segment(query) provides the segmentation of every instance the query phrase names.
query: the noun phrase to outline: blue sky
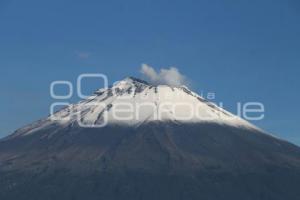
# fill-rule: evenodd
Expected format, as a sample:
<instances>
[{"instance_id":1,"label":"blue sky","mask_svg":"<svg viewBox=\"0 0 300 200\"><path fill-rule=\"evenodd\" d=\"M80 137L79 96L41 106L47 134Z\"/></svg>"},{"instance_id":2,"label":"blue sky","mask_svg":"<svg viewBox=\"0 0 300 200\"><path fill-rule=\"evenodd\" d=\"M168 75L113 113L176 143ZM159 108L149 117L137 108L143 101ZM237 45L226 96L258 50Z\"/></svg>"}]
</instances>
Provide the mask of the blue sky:
<instances>
[{"instance_id":1,"label":"blue sky","mask_svg":"<svg viewBox=\"0 0 300 200\"><path fill-rule=\"evenodd\" d=\"M82 73L103 73L108 75L111 83L127 76L140 76L139 71L141 63L146 63L156 68L175 66L191 80L192 88L198 92L216 92L216 101L223 101L226 109L236 113L236 102L259 101L264 103L266 111L264 120L254 123L273 134L300 145L299 123L300 103L299 87L300 83L300 3L296 0L249 0L233 1L197 0L177 1L156 0L148 1L142 0L114 1L110 0L92 1L73 1L55 0L50 1L30 0L24 1L2 0L0 4L0 88L1 92L0 105L0 136L5 136L17 128L48 115L50 105L53 101L49 94L49 85L54 80L68 80L75 83L77 76ZM87 90L99 88L95 81L89 85Z\"/></svg>"}]
</instances>

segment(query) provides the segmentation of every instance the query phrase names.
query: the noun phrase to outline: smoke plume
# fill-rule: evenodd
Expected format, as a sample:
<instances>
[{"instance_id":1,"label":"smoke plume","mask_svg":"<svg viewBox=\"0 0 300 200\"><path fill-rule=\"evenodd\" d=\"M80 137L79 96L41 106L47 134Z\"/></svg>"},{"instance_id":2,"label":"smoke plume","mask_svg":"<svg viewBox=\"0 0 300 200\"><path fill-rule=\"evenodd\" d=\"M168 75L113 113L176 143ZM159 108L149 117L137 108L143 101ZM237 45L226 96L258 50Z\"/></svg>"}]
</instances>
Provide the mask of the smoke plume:
<instances>
[{"instance_id":1,"label":"smoke plume","mask_svg":"<svg viewBox=\"0 0 300 200\"><path fill-rule=\"evenodd\" d=\"M156 72L154 68L146 64L142 64L140 71L143 75L147 77L148 81L155 85L163 84L171 86L179 86L186 85L187 83L186 77L180 73L178 69L174 67L170 67L169 69L162 68L159 72Z\"/></svg>"}]
</instances>

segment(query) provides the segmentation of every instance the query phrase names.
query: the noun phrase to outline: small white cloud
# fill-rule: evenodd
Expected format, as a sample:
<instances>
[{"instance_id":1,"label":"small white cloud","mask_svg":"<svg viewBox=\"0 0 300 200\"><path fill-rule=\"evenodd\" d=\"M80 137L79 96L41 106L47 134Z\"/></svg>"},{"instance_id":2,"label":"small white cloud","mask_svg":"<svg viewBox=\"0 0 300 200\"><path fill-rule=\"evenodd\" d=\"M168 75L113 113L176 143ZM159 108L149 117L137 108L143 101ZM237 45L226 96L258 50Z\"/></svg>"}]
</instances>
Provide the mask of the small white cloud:
<instances>
[{"instance_id":1,"label":"small white cloud","mask_svg":"<svg viewBox=\"0 0 300 200\"><path fill-rule=\"evenodd\" d=\"M180 73L178 69L174 67L171 67L168 69L161 68L159 72L154 71L156 70L150 66L146 64L142 64L140 71L140 72L148 78L151 83L156 85L163 84L169 85L172 86L179 86L186 85L187 83L186 77Z\"/></svg>"},{"instance_id":2,"label":"small white cloud","mask_svg":"<svg viewBox=\"0 0 300 200\"><path fill-rule=\"evenodd\" d=\"M90 53L88 52L76 52L77 57L81 59L88 59L90 57Z\"/></svg>"}]
</instances>

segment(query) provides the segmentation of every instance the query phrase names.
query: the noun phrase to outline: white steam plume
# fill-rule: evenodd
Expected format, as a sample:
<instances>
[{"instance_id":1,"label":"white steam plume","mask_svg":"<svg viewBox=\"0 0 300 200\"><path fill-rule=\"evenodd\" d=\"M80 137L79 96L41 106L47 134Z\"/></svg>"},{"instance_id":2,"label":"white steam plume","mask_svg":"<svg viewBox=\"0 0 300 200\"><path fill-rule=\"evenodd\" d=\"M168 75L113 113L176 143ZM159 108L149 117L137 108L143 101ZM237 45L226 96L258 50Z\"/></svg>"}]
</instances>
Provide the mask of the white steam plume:
<instances>
[{"instance_id":1,"label":"white steam plume","mask_svg":"<svg viewBox=\"0 0 300 200\"><path fill-rule=\"evenodd\" d=\"M187 84L186 77L180 73L178 69L174 67L170 67L169 69L163 69L165 68L160 69L159 73L158 73L150 66L146 64L142 64L140 71L140 72L148 78L151 83L157 85L161 84L165 84L171 86L180 86L185 85Z\"/></svg>"}]
</instances>

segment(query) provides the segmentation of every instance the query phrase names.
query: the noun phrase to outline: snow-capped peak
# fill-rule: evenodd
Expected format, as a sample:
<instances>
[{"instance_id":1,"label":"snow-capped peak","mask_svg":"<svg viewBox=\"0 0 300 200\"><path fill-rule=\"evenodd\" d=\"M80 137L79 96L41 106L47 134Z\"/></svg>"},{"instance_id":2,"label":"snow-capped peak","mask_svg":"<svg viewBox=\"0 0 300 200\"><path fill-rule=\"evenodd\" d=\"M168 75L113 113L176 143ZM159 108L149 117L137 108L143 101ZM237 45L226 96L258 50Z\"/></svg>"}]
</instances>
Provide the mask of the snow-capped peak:
<instances>
[{"instance_id":1,"label":"snow-capped peak","mask_svg":"<svg viewBox=\"0 0 300 200\"><path fill-rule=\"evenodd\" d=\"M132 77L129 77L117 82L112 86L106 89L97 90L93 95L77 104L71 105L50 117L56 119L62 123L67 123L77 121L80 125L88 127L101 127L110 124L134 125L135 126L152 121L173 121L177 123L206 123L204 122L221 123L236 126L252 127L252 125L228 112L212 103L207 101L203 98L190 90L185 86L176 87L165 85L152 85L142 80Z\"/></svg>"},{"instance_id":2,"label":"snow-capped peak","mask_svg":"<svg viewBox=\"0 0 300 200\"><path fill-rule=\"evenodd\" d=\"M126 78L117 82L108 88L103 88L98 90L92 95L86 99L76 104L72 104L57 112L45 119L40 120L21 129L17 130L15 136L20 135L27 135L45 127L51 126L54 124L65 127L71 125L77 124L82 127L103 127L107 125L115 125L136 126L155 121L181 123L215 123L250 129L258 129L257 127L210 102L206 100L194 92L190 90L185 86L181 86L177 87L165 85L152 85L142 80L131 77Z\"/></svg>"}]
</instances>

